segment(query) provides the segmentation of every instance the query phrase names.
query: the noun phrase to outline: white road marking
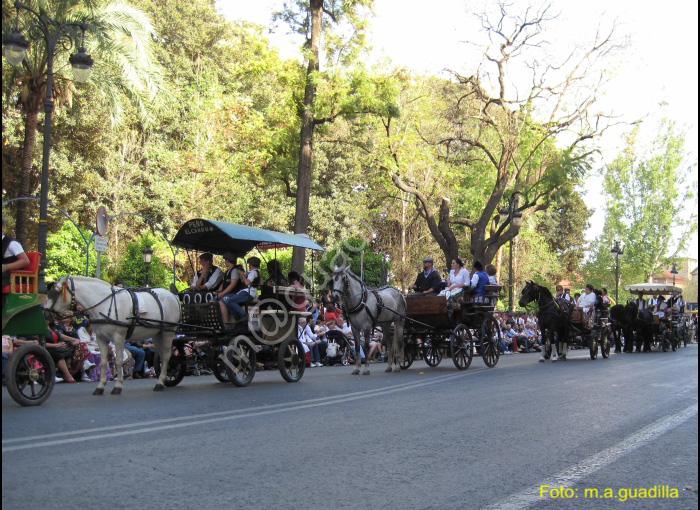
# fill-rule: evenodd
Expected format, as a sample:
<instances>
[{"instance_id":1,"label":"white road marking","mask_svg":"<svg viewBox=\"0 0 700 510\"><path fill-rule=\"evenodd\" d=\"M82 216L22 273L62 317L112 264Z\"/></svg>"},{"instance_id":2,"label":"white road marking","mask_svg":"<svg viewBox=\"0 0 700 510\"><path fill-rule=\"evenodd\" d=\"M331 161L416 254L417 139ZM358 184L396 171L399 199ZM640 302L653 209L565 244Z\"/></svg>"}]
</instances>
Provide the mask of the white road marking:
<instances>
[{"instance_id":1,"label":"white road marking","mask_svg":"<svg viewBox=\"0 0 700 510\"><path fill-rule=\"evenodd\" d=\"M487 508L487 510L520 510L531 507L541 501L549 500L540 497L540 486L545 485L554 488L571 488L586 476L608 465L622 457L654 440L658 437L675 428L698 414L698 404L696 403L675 414L667 416L641 429L634 434L627 437L618 444L600 452L534 486L530 489L516 493L501 501Z\"/></svg>"},{"instance_id":2,"label":"white road marking","mask_svg":"<svg viewBox=\"0 0 700 510\"><path fill-rule=\"evenodd\" d=\"M485 368L481 370L465 371L437 377L426 380L404 383L385 388L374 389L339 395L305 400L297 402L275 404L268 406L193 415L97 428L85 429L49 434L2 440L2 453L6 452L116 437L173 429L222 421L239 419L280 413L354 401L432 385L473 374L477 374L489 370ZM32 441L34 442L13 446L3 446L15 443ZM67 437L81 434L81 437ZM182 424L172 422L184 421ZM120 430L128 428L133 430Z\"/></svg>"}]
</instances>

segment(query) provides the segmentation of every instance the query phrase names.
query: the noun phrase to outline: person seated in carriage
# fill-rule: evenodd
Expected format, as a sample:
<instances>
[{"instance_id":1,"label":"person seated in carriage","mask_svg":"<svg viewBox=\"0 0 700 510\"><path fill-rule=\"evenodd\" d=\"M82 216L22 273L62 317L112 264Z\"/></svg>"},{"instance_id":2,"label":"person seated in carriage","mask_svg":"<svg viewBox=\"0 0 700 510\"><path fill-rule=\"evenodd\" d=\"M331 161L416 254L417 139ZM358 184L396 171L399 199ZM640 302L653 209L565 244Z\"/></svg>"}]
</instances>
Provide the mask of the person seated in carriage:
<instances>
[{"instance_id":1,"label":"person seated in carriage","mask_svg":"<svg viewBox=\"0 0 700 510\"><path fill-rule=\"evenodd\" d=\"M240 270L235 266L236 256L230 252L225 252L223 256L227 269L224 276L220 291L216 294L221 310L223 321L228 323L229 319L229 302L244 286L240 276Z\"/></svg>"},{"instance_id":2,"label":"person seated in carriage","mask_svg":"<svg viewBox=\"0 0 700 510\"><path fill-rule=\"evenodd\" d=\"M565 288L564 290L563 299L567 302L571 304L574 304L575 302L574 298L571 297L569 288Z\"/></svg>"},{"instance_id":3,"label":"person seated in carriage","mask_svg":"<svg viewBox=\"0 0 700 510\"><path fill-rule=\"evenodd\" d=\"M270 295L274 293L274 287L286 286L290 285L283 273L282 267L280 263L277 259L272 259L267 262L266 266L268 271L268 278L264 283L261 289L261 295Z\"/></svg>"},{"instance_id":4,"label":"person seated in carriage","mask_svg":"<svg viewBox=\"0 0 700 510\"><path fill-rule=\"evenodd\" d=\"M472 273L471 278L466 288L469 294L474 295L473 302L482 302L486 293L484 287L489 284L489 276L485 271L482 263L478 261L474 261L472 268Z\"/></svg>"},{"instance_id":5,"label":"person seated in carriage","mask_svg":"<svg viewBox=\"0 0 700 510\"><path fill-rule=\"evenodd\" d=\"M200 254L199 261L202 268L196 272L189 290L193 292L202 291L209 291L218 289L224 277L223 272L217 267L213 265L213 255L209 252Z\"/></svg>"},{"instance_id":6,"label":"person seated in carriage","mask_svg":"<svg viewBox=\"0 0 700 510\"><path fill-rule=\"evenodd\" d=\"M603 287L601 290L601 296L603 303L608 305L608 307L610 307L616 305L616 304L615 300L608 295L607 289Z\"/></svg>"},{"instance_id":7,"label":"person seated in carriage","mask_svg":"<svg viewBox=\"0 0 700 510\"><path fill-rule=\"evenodd\" d=\"M579 297L577 301L577 307L581 309L583 313L583 326L587 329L592 329L595 322L596 295L594 291L594 286L591 284L587 284L584 291L584 294Z\"/></svg>"},{"instance_id":8,"label":"person seated in carriage","mask_svg":"<svg viewBox=\"0 0 700 510\"><path fill-rule=\"evenodd\" d=\"M238 271L238 275L239 279L242 284L240 290L225 300L225 307L235 320L245 316L245 312L240 305L247 303L253 300L257 297L257 288L260 283L259 268L261 260L257 257L253 256L248 258L248 274Z\"/></svg>"},{"instance_id":9,"label":"person seated in carriage","mask_svg":"<svg viewBox=\"0 0 700 510\"><path fill-rule=\"evenodd\" d=\"M633 300L632 301L637 304L638 310L640 311L648 308L648 304L644 298L644 294L643 292L639 292L637 298Z\"/></svg>"},{"instance_id":10,"label":"person seated in carriage","mask_svg":"<svg viewBox=\"0 0 700 510\"><path fill-rule=\"evenodd\" d=\"M434 269L433 265L434 263L432 258L428 257L423 259L423 271L418 274L415 283L408 288L415 291L410 295L437 295L440 291L442 285L442 281L439 273Z\"/></svg>"}]
</instances>

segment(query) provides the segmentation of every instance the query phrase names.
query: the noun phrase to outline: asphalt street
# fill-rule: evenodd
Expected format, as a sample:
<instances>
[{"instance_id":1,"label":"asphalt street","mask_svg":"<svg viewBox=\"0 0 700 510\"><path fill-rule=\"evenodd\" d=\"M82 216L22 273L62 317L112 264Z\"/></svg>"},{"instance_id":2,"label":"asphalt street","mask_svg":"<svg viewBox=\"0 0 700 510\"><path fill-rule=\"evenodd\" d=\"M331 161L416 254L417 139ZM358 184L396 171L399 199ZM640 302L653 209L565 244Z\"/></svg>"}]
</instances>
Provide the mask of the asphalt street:
<instances>
[{"instance_id":1,"label":"asphalt street","mask_svg":"<svg viewBox=\"0 0 700 510\"><path fill-rule=\"evenodd\" d=\"M676 352L613 355L608 359L589 360L587 351L573 351L566 362L537 363L538 354L504 355L492 370L476 357L467 371L457 371L449 358L433 369L419 361L402 373L384 373L385 364L373 364L371 376L350 376L351 367L308 368L300 383L285 383L277 371L260 371L247 389L217 382L212 376L188 377L177 387L153 393L154 380L125 381L123 394L93 396L94 383L59 384L43 406L23 409L2 391L2 503L6 509L169 509L211 508L322 509L330 508L473 509L570 508L698 509L698 345L691 345ZM641 489L654 489L655 497L642 497Z\"/></svg>"}]
</instances>

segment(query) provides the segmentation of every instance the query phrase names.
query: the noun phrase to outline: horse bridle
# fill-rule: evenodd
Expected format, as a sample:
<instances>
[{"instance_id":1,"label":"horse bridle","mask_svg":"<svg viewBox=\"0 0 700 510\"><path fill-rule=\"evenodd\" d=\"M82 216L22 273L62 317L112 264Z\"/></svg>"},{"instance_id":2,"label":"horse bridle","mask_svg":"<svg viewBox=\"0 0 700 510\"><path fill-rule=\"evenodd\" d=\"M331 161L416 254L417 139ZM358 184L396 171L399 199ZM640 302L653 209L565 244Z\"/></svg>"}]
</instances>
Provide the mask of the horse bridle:
<instances>
[{"instance_id":1,"label":"horse bridle","mask_svg":"<svg viewBox=\"0 0 700 510\"><path fill-rule=\"evenodd\" d=\"M54 287L47 292L47 299L52 299L52 306L46 309L48 311L57 316L61 314L53 308L53 303L56 303L58 299L62 296L64 301L67 301L66 294L70 294L70 301L68 309L74 311L77 303L75 297L75 289L73 277L68 277L67 281L64 281L60 288ZM70 287L68 284L70 281Z\"/></svg>"}]
</instances>

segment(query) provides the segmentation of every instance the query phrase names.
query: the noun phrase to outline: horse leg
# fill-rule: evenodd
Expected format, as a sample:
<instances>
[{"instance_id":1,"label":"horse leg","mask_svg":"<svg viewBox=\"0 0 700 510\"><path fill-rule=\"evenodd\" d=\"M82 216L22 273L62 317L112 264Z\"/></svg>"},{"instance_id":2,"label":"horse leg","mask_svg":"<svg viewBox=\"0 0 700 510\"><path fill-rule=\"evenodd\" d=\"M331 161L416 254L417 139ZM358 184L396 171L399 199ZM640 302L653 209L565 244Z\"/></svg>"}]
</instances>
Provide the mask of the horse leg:
<instances>
[{"instance_id":1,"label":"horse leg","mask_svg":"<svg viewBox=\"0 0 700 510\"><path fill-rule=\"evenodd\" d=\"M111 393L111 394L115 395L119 395L122 391L123 375L123 361L124 345L125 341L123 338L115 341L115 352L116 360L117 380L116 384Z\"/></svg>"},{"instance_id":2,"label":"horse leg","mask_svg":"<svg viewBox=\"0 0 700 510\"><path fill-rule=\"evenodd\" d=\"M396 329L394 329L394 333L390 342L390 338L386 338L386 343L387 353L386 351L387 359L387 366L384 371L387 372L392 372L392 365L395 361L397 347L396 349Z\"/></svg>"},{"instance_id":3,"label":"horse leg","mask_svg":"<svg viewBox=\"0 0 700 510\"><path fill-rule=\"evenodd\" d=\"M161 332L154 336L154 341L162 363L159 377L153 391L162 391L164 388L164 384L167 374L167 370L172 353L173 333Z\"/></svg>"},{"instance_id":4,"label":"horse leg","mask_svg":"<svg viewBox=\"0 0 700 510\"><path fill-rule=\"evenodd\" d=\"M94 390L93 395L104 395L104 388L106 384L106 377L108 363L109 351L108 345L108 341L100 336L95 335L99 346L100 354L100 379L97 388Z\"/></svg>"},{"instance_id":5,"label":"horse leg","mask_svg":"<svg viewBox=\"0 0 700 510\"><path fill-rule=\"evenodd\" d=\"M369 349L370 337L372 329L370 326L365 332L365 343L364 347L365 357L365 369L362 375L370 375L369 364L370 363L369 356Z\"/></svg>"},{"instance_id":6,"label":"horse leg","mask_svg":"<svg viewBox=\"0 0 700 510\"><path fill-rule=\"evenodd\" d=\"M395 372L400 372L401 370L400 365L403 361L405 344L404 346L404 326L403 322L396 321L394 329L394 362L395 364L393 370Z\"/></svg>"}]
</instances>

